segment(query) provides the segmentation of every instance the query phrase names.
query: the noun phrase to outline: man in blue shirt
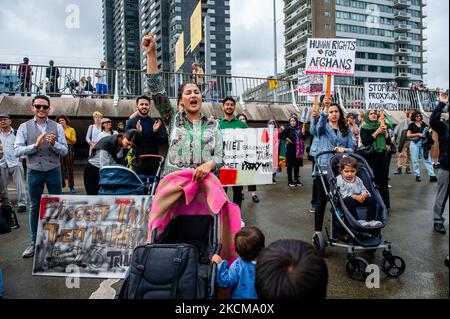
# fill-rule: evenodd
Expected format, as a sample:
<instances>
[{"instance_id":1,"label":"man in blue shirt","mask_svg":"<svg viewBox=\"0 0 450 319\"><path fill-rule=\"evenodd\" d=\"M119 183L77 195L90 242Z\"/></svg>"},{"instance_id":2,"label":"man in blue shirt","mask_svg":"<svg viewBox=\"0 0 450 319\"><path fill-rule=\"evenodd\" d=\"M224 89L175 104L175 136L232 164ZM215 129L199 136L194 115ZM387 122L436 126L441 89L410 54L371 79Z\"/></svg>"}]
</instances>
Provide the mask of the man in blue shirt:
<instances>
[{"instance_id":1,"label":"man in blue shirt","mask_svg":"<svg viewBox=\"0 0 450 319\"><path fill-rule=\"evenodd\" d=\"M150 115L150 111L151 99L147 96L141 96L136 99L137 111L136 116L132 117L127 123L125 130L138 129L142 133L144 141L142 151L142 155L147 155L149 154L158 155L159 153L158 145L161 145L164 141L164 137L161 128L162 124L162 120L152 118ZM142 160L136 168L136 173L146 175L155 175L157 168L157 162L150 160Z\"/></svg>"}]
</instances>

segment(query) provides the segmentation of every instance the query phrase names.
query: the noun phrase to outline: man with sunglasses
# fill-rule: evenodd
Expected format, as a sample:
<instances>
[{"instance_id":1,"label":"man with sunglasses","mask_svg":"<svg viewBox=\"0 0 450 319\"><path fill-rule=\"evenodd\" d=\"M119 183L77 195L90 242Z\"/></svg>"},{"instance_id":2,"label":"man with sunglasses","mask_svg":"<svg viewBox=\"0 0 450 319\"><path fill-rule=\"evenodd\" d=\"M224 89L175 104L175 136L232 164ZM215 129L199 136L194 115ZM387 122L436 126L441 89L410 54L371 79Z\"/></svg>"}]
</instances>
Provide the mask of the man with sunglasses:
<instances>
[{"instance_id":1,"label":"man with sunglasses","mask_svg":"<svg viewBox=\"0 0 450 319\"><path fill-rule=\"evenodd\" d=\"M15 152L17 157L26 156L27 160L27 182L30 199L30 208L29 221L31 233L31 242L22 255L25 259L34 256L39 216L40 199L46 184L49 194L57 195L62 193L62 185L60 161L60 156L66 156L68 151L64 130L61 124L49 119L48 115L50 111L50 99L46 96L38 95L33 98L31 110L35 116L34 118L20 125L17 134L15 144Z\"/></svg>"}]
</instances>

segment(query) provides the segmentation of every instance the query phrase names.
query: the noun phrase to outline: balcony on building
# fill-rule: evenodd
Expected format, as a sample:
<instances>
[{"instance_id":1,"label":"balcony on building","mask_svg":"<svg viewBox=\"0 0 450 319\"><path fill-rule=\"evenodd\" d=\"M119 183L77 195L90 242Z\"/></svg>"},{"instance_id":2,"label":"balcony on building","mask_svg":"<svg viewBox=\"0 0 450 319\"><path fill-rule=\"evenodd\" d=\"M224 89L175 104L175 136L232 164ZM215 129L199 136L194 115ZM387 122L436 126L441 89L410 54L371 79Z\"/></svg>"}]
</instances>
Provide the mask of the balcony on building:
<instances>
[{"instance_id":1,"label":"balcony on building","mask_svg":"<svg viewBox=\"0 0 450 319\"><path fill-rule=\"evenodd\" d=\"M423 7L427 6L427 0L421 0L421 6Z\"/></svg>"},{"instance_id":2,"label":"balcony on building","mask_svg":"<svg viewBox=\"0 0 450 319\"><path fill-rule=\"evenodd\" d=\"M424 18L426 18L428 15L427 11L422 9L421 13L421 17Z\"/></svg>"},{"instance_id":3,"label":"balcony on building","mask_svg":"<svg viewBox=\"0 0 450 319\"><path fill-rule=\"evenodd\" d=\"M411 49L401 48L397 48L397 50L395 52L396 55L403 56L407 56L412 54L412 50Z\"/></svg>"},{"instance_id":4,"label":"balcony on building","mask_svg":"<svg viewBox=\"0 0 450 319\"><path fill-rule=\"evenodd\" d=\"M306 30L305 30L294 37L290 39L285 42L285 47L288 48L302 42L306 42L307 40L311 35L311 33Z\"/></svg>"},{"instance_id":5,"label":"balcony on building","mask_svg":"<svg viewBox=\"0 0 450 319\"><path fill-rule=\"evenodd\" d=\"M397 36L395 39L395 43L398 44L408 44L413 40L409 37L405 36L401 35L403 36Z\"/></svg>"},{"instance_id":6,"label":"balcony on building","mask_svg":"<svg viewBox=\"0 0 450 319\"><path fill-rule=\"evenodd\" d=\"M396 24L394 28L395 32L404 33L410 32L411 31L411 27L408 24L404 23L398 23L400 24Z\"/></svg>"},{"instance_id":7,"label":"balcony on building","mask_svg":"<svg viewBox=\"0 0 450 319\"><path fill-rule=\"evenodd\" d=\"M304 67L306 62L306 58L305 57L303 58L298 60L294 62L290 63L286 65L286 71L288 71L294 69L296 75L297 73L297 72L300 67Z\"/></svg>"},{"instance_id":8,"label":"balcony on building","mask_svg":"<svg viewBox=\"0 0 450 319\"><path fill-rule=\"evenodd\" d=\"M423 64L428 63L428 58L424 56L422 58L422 63L425 63Z\"/></svg>"},{"instance_id":9,"label":"balcony on building","mask_svg":"<svg viewBox=\"0 0 450 319\"><path fill-rule=\"evenodd\" d=\"M424 45L422 45L422 52L427 52L428 51L428 47Z\"/></svg>"},{"instance_id":10,"label":"balcony on building","mask_svg":"<svg viewBox=\"0 0 450 319\"><path fill-rule=\"evenodd\" d=\"M405 21L411 19L411 14L405 11L399 11L393 15L396 20Z\"/></svg>"},{"instance_id":11,"label":"balcony on building","mask_svg":"<svg viewBox=\"0 0 450 319\"><path fill-rule=\"evenodd\" d=\"M407 0L394 0L394 7L397 9L405 9L410 7L411 5L411 1Z\"/></svg>"},{"instance_id":12,"label":"balcony on building","mask_svg":"<svg viewBox=\"0 0 450 319\"><path fill-rule=\"evenodd\" d=\"M285 15L287 15L293 11L296 7L296 5L300 3L300 0L292 0L284 7L283 11Z\"/></svg>"},{"instance_id":13,"label":"balcony on building","mask_svg":"<svg viewBox=\"0 0 450 319\"><path fill-rule=\"evenodd\" d=\"M428 24L426 22L422 22L421 28L423 29L427 29L428 28Z\"/></svg>"},{"instance_id":14,"label":"balcony on building","mask_svg":"<svg viewBox=\"0 0 450 319\"><path fill-rule=\"evenodd\" d=\"M428 69L427 68L423 68L422 73L425 74L423 75L428 74Z\"/></svg>"},{"instance_id":15,"label":"balcony on building","mask_svg":"<svg viewBox=\"0 0 450 319\"><path fill-rule=\"evenodd\" d=\"M287 15L285 21L284 20L285 25L289 24L291 22L295 21L295 19L302 15L307 13L308 5L306 2L305 4L304 4L298 8L293 12Z\"/></svg>"},{"instance_id":16,"label":"balcony on building","mask_svg":"<svg viewBox=\"0 0 450 319\"><path fill-rule=\"evenodd\" d=\"M411 61L403 60L399 60L395 62L395 66L398 67L408 67L412 66L412 62Z\"/></svg>"},{"instance_id":17,"label":"balcony on building","mask_svg":"<svg viewBox=\"0 0 450 319\"><path fill-rule=\"evenodd\" d=\"M408 79L412 76L412 74L407 72L398 72L395 77L397 80Z\"/></svg>"},{"instance_id":18,"label":"balcony on building","mask_svg":"<svg viewBox=\"0 0 450 319\"><path fill-rule=\"evenodd\" d=\"M306 53L307 48L307 44L305 44L301 46L294 49L295 50L288 51L286 52L285 57L286 60L292 59L301 54L302 53Z\"/></svg>"}]
</instances>

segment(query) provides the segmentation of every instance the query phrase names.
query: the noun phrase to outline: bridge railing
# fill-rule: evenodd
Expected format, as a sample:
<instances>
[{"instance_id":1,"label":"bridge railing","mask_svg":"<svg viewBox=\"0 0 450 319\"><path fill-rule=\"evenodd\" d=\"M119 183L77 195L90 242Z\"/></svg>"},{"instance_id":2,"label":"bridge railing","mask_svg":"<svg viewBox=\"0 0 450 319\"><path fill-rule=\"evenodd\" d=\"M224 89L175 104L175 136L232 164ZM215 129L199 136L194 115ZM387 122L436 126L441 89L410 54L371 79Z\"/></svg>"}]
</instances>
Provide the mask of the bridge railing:
<instances>
[{"instance_id":1,"label":"bridge railing","mask_svg":"<svg viewBox=\"0 0 450 319\"><path fill-rule=\"evenodd\" d=\"M145 83L145 72L141 70L126 70L57 66L52 69L48 66L38 65L0 64L0 94L7 95L23 95L46 94L50 96L92 98L133 99L140 95L148 93ZM189 73L179 73L161 72L160 76L168 96L176 100L181 83L196 81L200 85L205 101L219 102L229 95L244 103L253 102L286 104L295 105L299 108L312 105L305 97L297 95L297 80L291 80L249 77L225 75L205 75L196 79ZM406 88L399 88L399 110L416 109L431 112L439 98L437 91L419 91ZM335 99L346 108L359 108L364 109L364 90L363 86L343 85L335 85ZM103 80L107 85L107 92L97 85L101 78L98 76L104 76Z\"/></svg>"}]
</instances>

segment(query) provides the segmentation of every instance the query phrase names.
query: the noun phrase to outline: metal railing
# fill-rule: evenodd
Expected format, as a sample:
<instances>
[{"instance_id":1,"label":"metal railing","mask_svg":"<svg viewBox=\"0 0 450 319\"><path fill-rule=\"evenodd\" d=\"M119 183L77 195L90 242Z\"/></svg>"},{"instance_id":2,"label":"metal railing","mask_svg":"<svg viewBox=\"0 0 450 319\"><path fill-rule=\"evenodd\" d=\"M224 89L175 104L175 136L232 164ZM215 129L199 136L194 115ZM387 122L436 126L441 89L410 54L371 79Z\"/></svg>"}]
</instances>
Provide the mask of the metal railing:
<instances>
[{"instance_id":1,"label":"metal railing","mask_svg":"<svg viewBox=\"0 0 450 319\"><path fill-rule=\"evenodd\" d=\"M43 94L58 97L99 98L129 99L133 99L142 94L148 94L145 82L145 72L141 70L122 70L57 66L52 69L47 66L38 65L0 64L0 94L7 95L28 95ZM271 78L240 77L228 75L206 75L196 79L189 73L176 73L162 72L160 75L167 94L169 98L176 99L178 95L178 90L182 83L197 81L201 89L205 101L212 102L221 102L226 96L231 96L244 103L253 102L287 104L293 105L298 108L312 105L305 96L298 96L297 85L297 80L276 79L276 86ZM424 111L432 111L439 97L437 92L419 91L399 87L399 110L416 109L423 107ZM364 86L335 85L336 99L344 108L359 108L364 109ZM99 92L97 85L101 75L105 76L104 80L107 84L107 92ZM268 84L272 84L270 89Z\"/></svg>"}]
</instances>

